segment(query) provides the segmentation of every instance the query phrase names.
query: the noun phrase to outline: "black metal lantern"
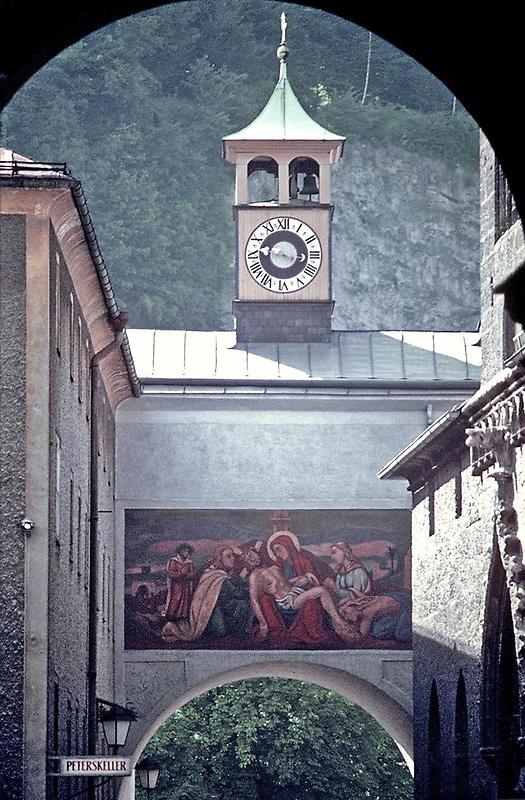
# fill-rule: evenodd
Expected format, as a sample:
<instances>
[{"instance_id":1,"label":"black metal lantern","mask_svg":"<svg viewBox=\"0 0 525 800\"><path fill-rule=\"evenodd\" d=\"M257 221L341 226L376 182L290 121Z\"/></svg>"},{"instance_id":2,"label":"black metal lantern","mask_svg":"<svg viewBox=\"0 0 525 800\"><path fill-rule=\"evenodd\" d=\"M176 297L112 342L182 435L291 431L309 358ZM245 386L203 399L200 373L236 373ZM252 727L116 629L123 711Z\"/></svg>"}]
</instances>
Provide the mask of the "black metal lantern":
<instances>
[{"instance_id":1,"label":"black metal lantern","mask_svg":"<svg viewBox=\"0 0 525 800\"><path fill-rule=\"evenodd\" d=\"M156 788L159 775L159 767L149 755L148 755L138 763L135 769L135 773L138 778L139 784L140 787L147 790L149 796L150 791Z\"/></svg>"},{"instance_id":2,"label":"black metal lantern","mask_svg":"<svg viewBox=\"0 0 525 800\"><path fill-rule=\"evenodd\" d=\"M125 745L131 722L136 720L136 714L129 708L108 701L98 700L98 716L103 728L104 734L108 747L115 751L120 747Z\"/></svg>"}]
</instances>

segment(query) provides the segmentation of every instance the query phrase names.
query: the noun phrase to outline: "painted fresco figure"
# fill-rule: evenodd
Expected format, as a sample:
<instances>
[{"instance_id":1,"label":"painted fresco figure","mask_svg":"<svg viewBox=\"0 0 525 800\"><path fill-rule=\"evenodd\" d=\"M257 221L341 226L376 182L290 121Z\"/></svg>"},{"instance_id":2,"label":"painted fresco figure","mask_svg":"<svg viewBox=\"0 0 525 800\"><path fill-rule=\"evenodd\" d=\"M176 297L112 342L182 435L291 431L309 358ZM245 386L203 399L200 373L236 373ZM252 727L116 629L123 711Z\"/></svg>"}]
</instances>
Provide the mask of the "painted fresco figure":
<instances>
[{"instance_id":1,"label":"painted fresco figure","mask_svg":"<svg viewBox=\"0 0 525 800\"><path fill-rule=\"evenodd\" d=\"M411 613L411 598L409 593L388 590L374 596L372 581L362 562L357 559L348 543L340 541L333 544L331 549L332 555L331 566L335 573L335 579L326 578L325 583L339 599L339 613L351 626L354 633L361 641L369 636L379 639L409 642L412 634Z\"/></svg>"},{"instance_id":2,"label":"painted fresco figure","mask_svg":"<svg viewBox=\"0 0 525 800\"><path fill-rule=\"evenodd\" d=\"M168 561L167 568L167 595L166 604L163 614L167 621L175 621L188 618L194 589L195 569L194 561L189 557L194 553L194 548L185 542L178 545L175 551L175 556Z\"/></svg>"},{"instance_id":3,"label":"painted fresco figure","mask_svg":"<svg viewBox=\"0 0 525 800\"><path fill-rule=\"evenodd\" d=\"M371 595L355 592L353 597L341 600L339 604L339 611L360 641L370 635L377 639L389 639L400 642L410 642L412 634L411 613L411 599L410 594L406 592L389 591L385 594Z\"/></svg>"},{"instance_id":4,"label":"painted fresco figure","mask_svg":"<svg viewBox=\"0 0 525 800\"><path fill-rule=\"evenodd\" d=\"M137 587L134 595L126 593L124 600L125 608L127 631L128 635L135 636L139 638L148 638L154 633L156 633L156 627L158 616L152 606L152 600L147 584L142 584Z\"/></svg>"},{"instance_id":5,"label":"painted fresco figure","mask_svg":"<svg viewBox=\"0 0 525 800\"><path fill-rule=\"evenodd\" d=\"M206 632L207 635L222 637L229 634L241 638L246 637L251 629L252 613L247 584L234 574L235 555L231 546L221 546L216 549L212 563L203 571L191 601L188 619L165 623L161 635L164 641L194 641L199 638Z\"/></svg>"},{"instance_id":6,"label":"painted fresco figure","mask_svg":"<svg viewBox=\"0 0 525 800\"><path fill-rule=\"evenodd\" d=\"M327 578L324 583L342 598L352 597L354 590L366 594L371 594L373 589L370 575L360 560L355 556L348 542L340 541L331 545L331 561L330 565L335 575L335 578Z\"/></svg>"},{"instance_id":7,"label":"painted fresco figure","mask_svg":"<svg viewBox=\"0 0 525 800\"><path fill-rule=\"evenodd\" d=\"M251 629L252 613L249 596L249 591L246 581L234 571L235 555L231 547L219 548L220 554L218 559L220 566L227 571L228 577L222 584L215 606L205 629L202 635L221 638L228 635L241 639L247 638Z\"/></svg>"},{"instance_id":8,"label":"painted fresco figure","mask_svg":"<svg viewBox=\"0 0 525 800\"><path fill-rule=\"evenodd\" d=\"M262 638L266 638L269 632L269 625L262 608L260 600L266 597L272 598L284 620L292 620L310 603L318 600L330 618L334 629L339 636L347 641L353 642L356 638L355 633L346 624L340 615L326 587L318 585L315 578L312 574L308 574L288 580L282 574L277 566L265 568L257 568L250 574L250 595L253 611L259 623L259 633Z\"/></svg>"},{"instance_id":9,"label":"painted fresco figure","mask_svg":"<svg viewBox=\"0 0 525 800\"><path fill-rule=\"evenodd\" d=\"M276 531L267 540L267 552L275 565L254 570L250 576L250 596L253 610L259 624L256 638L269 640L287 646L296 644L314 646L324 646L333 639L333 629L348 642L356 636L348 628L338 612L327 588L322 585L325 575L326 566L312 555L303 551L295 534L289 531Z\"/></svg>"}]
</instances>

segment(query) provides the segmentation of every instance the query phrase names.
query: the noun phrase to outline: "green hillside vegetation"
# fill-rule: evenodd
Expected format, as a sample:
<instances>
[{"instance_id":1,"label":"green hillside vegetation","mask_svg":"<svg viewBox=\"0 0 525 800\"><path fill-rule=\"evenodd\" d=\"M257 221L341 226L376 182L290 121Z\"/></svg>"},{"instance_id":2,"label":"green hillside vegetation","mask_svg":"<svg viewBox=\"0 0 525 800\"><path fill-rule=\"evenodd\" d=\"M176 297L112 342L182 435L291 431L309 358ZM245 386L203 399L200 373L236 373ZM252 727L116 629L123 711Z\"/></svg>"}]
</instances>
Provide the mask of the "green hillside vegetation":
<instances>
[{"instance_id":1,"label":"green hillside vegetation","mask_svg":"<svg viewBox=\"0 0 525 800\"><path fill-rule=\"evenodd\" d=\"M159 800L201 800L208 797L217 800L305 800L409 800L413 793L412 778L395 744L373 718L335 693L297 681L267 678L248 680L218 688L198 697L176 712L155 734L145 751L157 762L161 770L155 796Z\"/></svg>"},{"instance_id":2,"label":"green hillside vegetation","mask_svg":"<svg viewBox=\"0 0 525 800\"><path fill-rule=\"evenodd\" d=\"M191 0L123 19L87 37L60 54L25 85L3 113L3 144L40 161L65 161L84 185L99 239L120 303L129 308L134 327L222 329L232 326L228 313L233 295L234 234L231 207L233 195L233 167L221 160L221 137L249 123L263 107L277 81L278 67L275 51L280 38L279 15L285 9L288 16L289 76L300 101L315 119L348 138L348 147L361 140L385 147L396 146L475 170L477 157L477 132L473 120L461 110L452 113L453 99L448 90L410 58L377 37L372 36L369 81L363 105L369 41L367 31L318 10L261 0Z\"/></svg>"}]
</instances>

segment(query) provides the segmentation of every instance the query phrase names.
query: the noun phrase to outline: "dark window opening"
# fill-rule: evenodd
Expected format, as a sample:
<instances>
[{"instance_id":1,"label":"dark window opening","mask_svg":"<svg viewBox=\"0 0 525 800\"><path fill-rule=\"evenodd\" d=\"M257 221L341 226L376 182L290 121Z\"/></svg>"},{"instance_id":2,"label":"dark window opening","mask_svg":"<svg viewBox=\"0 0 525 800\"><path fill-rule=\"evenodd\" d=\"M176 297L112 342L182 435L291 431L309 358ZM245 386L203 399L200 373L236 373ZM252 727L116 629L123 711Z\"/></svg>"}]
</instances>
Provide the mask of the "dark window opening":
<instances>
[{"instance_id":1,"label":"dark window opening","mask_svg":"<svg viewBox=\"0 0 525 800\"><path fill-rule=\"evenodd\" d=\"M468 714L466 687L463 673L460 669L456 694L455 719L455 734L454 738L455 756L455 794L456 800L468 800L469 794L469 737Z\"/></svg>"},{"instance_id":2,"label":"dark window opening","mask_svg":"<svg viewBox=\"0 0 525 800\"><path fill-rule=\"evenodd\" d=\"M520 729L519 720L519 692L517 660L510 598L496 534L494 533L492 562L489 577L489 587L485 612L485 631L483 649L483 669L480 704L480 752L497 781L497 797L508 798L521 796L515 790L519 775L521 758L518 745Z\"/></svg>"},{"instance_id":3,"label":"dark window opening","mask_svg":"<svg viewBox=\"0 0 525 800\"><path fill-rule=\"evenodd\" d=\"M435 678L432 682L429 705L428 728L428 756L426 788L426 800L441 800L441 730L439 704L437 688Z\"/></svg>"},{"instance_id":4,"label":"dark window opening","mask_svg":"<svg viewBox=\"0 0 525 800\"><path fill-rule=\"evenodd\" d=\"M429 482L428 491L429 509L428 513L429 517L429 536L433 536L435 533L435 489L433 484Z\"/></svg>"},{"instance_id":5,"label":"dark window opening","mask_svg":"<svg viewBox=\"0 0 525 800\"><path fill-rule=\"evenodd\" d=\"M509 188L507 179L502 169L501 164L495 159L495 236L494 241L496 242L519 218L514 199Z\"/></svg>"},{"instance_id":6,"label":"dark window opening","mask_svg":"<svg viewBox=\"0 0 525 800\"><path fill-rule=\"evenodd\" d=\"M461 463L459 463L457 469L455 477L455 515L456 519L461 517L462 513L463 495L462 488L462 472Z\"/></svg>"}]
</instances>

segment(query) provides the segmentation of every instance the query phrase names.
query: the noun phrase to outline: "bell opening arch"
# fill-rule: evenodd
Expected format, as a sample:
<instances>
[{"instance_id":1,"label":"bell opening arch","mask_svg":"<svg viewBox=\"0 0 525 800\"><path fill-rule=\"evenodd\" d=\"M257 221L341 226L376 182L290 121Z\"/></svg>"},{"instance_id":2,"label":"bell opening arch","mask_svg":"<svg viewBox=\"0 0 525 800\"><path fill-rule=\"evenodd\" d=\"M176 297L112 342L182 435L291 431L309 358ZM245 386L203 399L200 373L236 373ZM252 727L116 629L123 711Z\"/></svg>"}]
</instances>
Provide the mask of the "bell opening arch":
<instances>
[{"instance_id":1,"label":"bell opening arch","mask_svg":"<svg viewBox=\"0 0 525 800\"><path fill-rule=\"evenodd\" d=\"M276 202L278 197L278 165L273 157L266 155L261 155L253 158L248 162L247 169L247 203L267 203Z\"/></svg>"}]
</instances>

